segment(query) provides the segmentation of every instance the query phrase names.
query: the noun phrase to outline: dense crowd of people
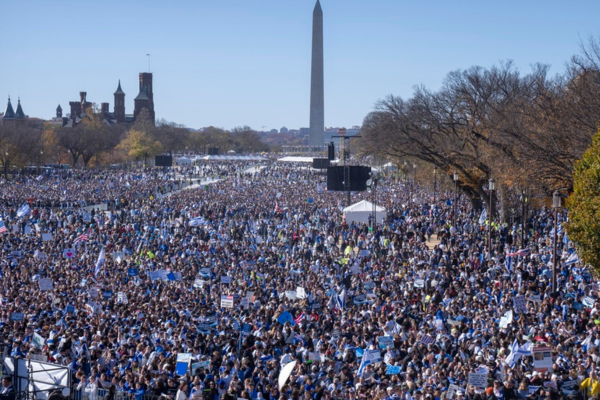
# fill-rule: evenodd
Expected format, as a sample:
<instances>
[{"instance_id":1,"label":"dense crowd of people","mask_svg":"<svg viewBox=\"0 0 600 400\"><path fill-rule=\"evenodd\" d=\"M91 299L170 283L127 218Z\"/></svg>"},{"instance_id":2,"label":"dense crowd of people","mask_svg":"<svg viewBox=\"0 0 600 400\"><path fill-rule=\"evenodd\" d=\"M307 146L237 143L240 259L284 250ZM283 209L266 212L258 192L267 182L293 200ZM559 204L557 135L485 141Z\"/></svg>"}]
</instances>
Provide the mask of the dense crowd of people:
<instances>
[{"instance_id":1,"label":"dense crowd of people","mask_svg":"<svg viewBox=\"0 0 600 400\"><path fill-rule=\"evenodd\" d=\"M430 186L382 175L375 193L353 193L353 200L368 199L387 209L383 222L353 223L344 219L341 193L327 191L324 176L295 164L269 162L258 168L251 164L226 163L200 169L88 172L2 182L2 220L5 231L0 237L0 336L8 356L41 360L66 366L72 371L74 395L91 400L122 398L141 399L165 396L178 400L436 399L599 398L600 314L597 282L578 260L562 226L567 216L558 212L558 263L556 291L552 291L552 259L554 214L544 207L531 211L525 225L494 224L491 250L488 245L488 219L462 198L453 205L454 193L440 190L433 197ZM155 195L167 182L190 179L195 174L222 180L163 196ZM117 209L87 212L77 207L60 207L59 202L92 204L115 200ZM22 203L31 204L26 215L17 216Z\"/></svg>"}]
</instances>

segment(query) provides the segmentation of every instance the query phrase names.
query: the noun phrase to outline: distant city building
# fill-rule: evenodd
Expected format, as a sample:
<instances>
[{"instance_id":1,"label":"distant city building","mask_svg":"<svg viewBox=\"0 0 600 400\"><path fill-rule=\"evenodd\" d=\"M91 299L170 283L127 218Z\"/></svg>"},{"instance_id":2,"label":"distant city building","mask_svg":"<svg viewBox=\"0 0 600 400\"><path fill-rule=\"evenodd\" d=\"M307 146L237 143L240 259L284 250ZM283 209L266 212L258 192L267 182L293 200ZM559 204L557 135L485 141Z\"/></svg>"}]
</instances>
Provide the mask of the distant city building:
<instances>
[{"instance_id":1,"label":"distant city building","mask_svg":"<svg viewBox=\"0 0 600 400\"><path fill-rule=\"evenodd\" d=\"M310 134L310 128L300 128L300 134L301 136L305 136Z\"/></svg>"},{"instance_id":2,"label":"distant city building","mask_svg":"<svg viewBox=\"0 0 600 400\"><path fill-rule=\"evenodd\" d=\"M19 98L18 101L16 112L13 108L10 97L9 95L7 105L4 113L0 114L0 119L2 122L19 121L26 120L24 119L28 118L23 111Z\"/></svg>"},{"instance_id":3,"label":"distant city building","mask_svg":"<svg viewBox=\"0 0 600 400\"><path fill-rule=\"evenodd\" d=\"M122 89L120 79L117 88L114 94L114 105L113 112L110 112L108 101L100 103L100 111L106 123L110 124L123 123L133 123L144 108L147 109L153 122L155 121L155 114L153 96L153 74L143 72L139 74L139 92L137 96L134 100L134 114L125 114L125 93ZM80 123L85 114L85 110L92 106L92 103L87 101L87 92L80 92L80 97L79 101L73 101L69 102L70 108L70 114L64 118L62 115L62 109L60 105L57 107L56 116L53 120L54 122L61 121L63 126L72 127Z\"/></svg>"},{"instance_id":4,"label":"distant city building","mask_svg":"<svg viewBox=\"0 0 600 400\"><path fill-rule=\"evenodd\" d=\"M285 126L281 128L279 132L283 134L287 134L288 132L288 130Z\"/></svg>"}]
</instances>

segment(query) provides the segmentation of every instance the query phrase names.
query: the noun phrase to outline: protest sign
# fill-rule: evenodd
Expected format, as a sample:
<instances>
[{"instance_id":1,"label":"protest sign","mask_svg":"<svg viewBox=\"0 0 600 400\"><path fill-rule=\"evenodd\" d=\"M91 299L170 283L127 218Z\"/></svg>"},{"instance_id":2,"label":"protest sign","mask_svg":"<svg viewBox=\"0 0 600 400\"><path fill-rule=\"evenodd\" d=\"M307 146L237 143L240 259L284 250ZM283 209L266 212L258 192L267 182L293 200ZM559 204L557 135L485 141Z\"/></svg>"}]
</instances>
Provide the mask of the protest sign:
<instances>
[{"instance_id":1,"label":"protest sign","mask_svg":"<svg viewBox=\"0 0 600 400\"><path fill-rule=\"evenodd\" d=\"M468 376L468 384L481 389L486 389L487 387L487 374L485 373L469 373Z\"/></svg>"},{"instance_id":2,"label":"protest sign","mask_svg":"<svg viewBox=\"0 0 600 400\"><path fill-rule=\"evenodd\" d=\"M221 295L221 307L224 308L233 308L234 301L233 296L229 295Z\"/></svg>"},{"instance_id":3,"label":"protest sign","mask_svg":"<svg viewBox=\"0 0 600 400\"><path fill-rule=\"evenodd\" d=\"M51 279L49 278L40 278L38 282L40 290L42 291L46 291L53 290L53 283Z\"/></svg>"},{"instance_id":4,"label":"protest sign","mask_svg":"<svg viewBox=\"0 0 600 400\"><path fill-rule=\"evenodd\" d=\"M175 373L180 376L182 376L186 374L192 357L192 353L177 353Z\"/></svg>"},{"instance_id":5,"label":"protest sign","mask_svg":"<svg viewBox=\"0 0 600 400\"><path fill-rule=\"evenodd\" d=\"M393 337L389 336L382 336L378 337L379 348L382 349L394 349L394 342Z\"/></svg>"},{"instance_id":6,"label":"protest sign","mask_svg":"<svg viewBox=\"0 0 600 400\"><path fill-rule=\"evenodd\" d=\"M533 347L532 351L534 362L534 370L540 372L553 372L553 366L552 351L550 347L544 346L537 346Z\"/></svg>"},{"instance_id":7,"label":"protest sign","mask_svg":"<svg viewBox=\"0 0 600 400\"><path fill-rule=\"evenodd\" d=\"M397 366L391 365L388 364L386 370L386 375L396 375L401 373L401 366Z\"/></svg>"}]
</instances>

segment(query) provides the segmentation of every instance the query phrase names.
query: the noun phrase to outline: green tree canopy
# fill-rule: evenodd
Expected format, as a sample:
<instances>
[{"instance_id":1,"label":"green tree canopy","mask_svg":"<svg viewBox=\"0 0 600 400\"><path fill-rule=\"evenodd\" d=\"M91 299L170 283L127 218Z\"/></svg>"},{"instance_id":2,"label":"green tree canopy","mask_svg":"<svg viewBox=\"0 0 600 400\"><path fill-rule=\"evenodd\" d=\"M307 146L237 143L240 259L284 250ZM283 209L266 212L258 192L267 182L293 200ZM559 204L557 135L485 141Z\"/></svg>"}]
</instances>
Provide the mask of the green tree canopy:
<instances>
[{"instance_id":1,"label":"green tree canopy","mask_svg":"<svg viewBox=\"0 0 600 400\"><path fill-rule=\"evenodd\" d=\"M153 141L148 134L142 131L134 129L131 129L127 134L126 138L119 144L118 148L126 151L130 157L136 160L141 160L162 152L163 148L159 141Z\"/></svg>"},{"instance_id":2,"label":"green tree canopy","mask_svg":"<svg viewBox=\"0 0 600 400\"><path fill-rule=\"evenodd\" d=\"M600 130L594 137L591 145L575 166L573 188L574 190L567 202L567 206L569 213L569 222L566 227L569 238L575 242L582 261L592 266L596 273L600 273Z\"/></svg>"}]
</instances>

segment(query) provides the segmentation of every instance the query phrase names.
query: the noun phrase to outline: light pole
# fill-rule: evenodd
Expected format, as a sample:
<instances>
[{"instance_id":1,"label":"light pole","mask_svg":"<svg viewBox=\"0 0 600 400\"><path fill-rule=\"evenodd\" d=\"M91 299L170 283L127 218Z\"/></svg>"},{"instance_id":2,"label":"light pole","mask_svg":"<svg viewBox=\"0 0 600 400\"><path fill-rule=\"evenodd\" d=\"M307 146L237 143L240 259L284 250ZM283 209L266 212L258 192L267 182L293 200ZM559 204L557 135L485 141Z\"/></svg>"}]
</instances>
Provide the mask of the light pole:
<instances>
[{"instance_id":1,"label":"light pole","mask_svg":"<svg viewBox=\"0 0 600 400\"><path fill-rule=\"evenodd\" d=\"M521 248L525 248L525 236L527 220L526 211L526 206L528 201L528 197L526 192L523 188L522 193L522 222L521 243Z\"/></svg>"},{"instance_id":2,"label":"light pole","mask_svg":"<svg viewBox=\"0 0 600 400\"><path fill-rule=\"evenodd\" d=\"M436 203L436 199L437 181L437 168L435 165L433 169L434 181L434 193L433 202L434 204Z\"/></svg>"},{"instance_id":3,"label":"light pole","mask_svg":"<svg viewBox=\"0 0 600 400\"><path fill-rule=\"evenodd\" d=\"M456 206L457 198L457 188L458 178L459 176L457 171L455 170L453 174L453 177L455 189L455 193L453 205L453 225L456 226L456 222L457 218L456 219L457 209L457 204Z\"/></svg>"},{"instance_id":4,"label":"light pole","mask_svg":"<svg viewBox=\"0 0 600 400\"><path fill-rule=\"evenodd\" d=\"M554 223L553 246L553 257L552 280L552 289L553 293L556 292L556 284L557 286L556 277L557 255L557 222L558 210L561 206L561 200L559 192L555 191L553 194L553 201L552 206L554 210Z\"/></svg>"},{"instance_id":5,"label":"light pole","mask_svg":"<svg viewBox=\"0 0 600 400\"><path fill-rule=\"evenodd\" d=\"M495 182L494 178L493 178L489 180L489 206L488 229L488 241L490 256L491 258L492 252L492 230L493 208L493 192L495 188Z\"/></svg>"}]
</instances>

